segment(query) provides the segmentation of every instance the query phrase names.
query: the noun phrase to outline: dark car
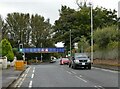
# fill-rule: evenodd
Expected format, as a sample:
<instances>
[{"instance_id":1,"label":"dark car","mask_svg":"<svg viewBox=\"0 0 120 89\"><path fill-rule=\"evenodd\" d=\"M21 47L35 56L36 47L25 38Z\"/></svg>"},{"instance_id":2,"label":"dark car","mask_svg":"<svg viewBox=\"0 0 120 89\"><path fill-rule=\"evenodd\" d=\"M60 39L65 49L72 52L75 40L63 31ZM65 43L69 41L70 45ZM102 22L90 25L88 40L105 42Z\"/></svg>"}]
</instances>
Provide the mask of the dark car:
<instances>
[{"instance_id":1,"label":"dark car","mask_svg":"<svg viewBox=\"0 0 120 89\"><path fill-rule=\"evenodd\" d=\"M86 68L91 69L91 61L87 55L82 53L83 54L80 53L71 58L69 65L69 67L74 68L74 69L78 67L82 67Z\"/></svg>"}]
</instances>

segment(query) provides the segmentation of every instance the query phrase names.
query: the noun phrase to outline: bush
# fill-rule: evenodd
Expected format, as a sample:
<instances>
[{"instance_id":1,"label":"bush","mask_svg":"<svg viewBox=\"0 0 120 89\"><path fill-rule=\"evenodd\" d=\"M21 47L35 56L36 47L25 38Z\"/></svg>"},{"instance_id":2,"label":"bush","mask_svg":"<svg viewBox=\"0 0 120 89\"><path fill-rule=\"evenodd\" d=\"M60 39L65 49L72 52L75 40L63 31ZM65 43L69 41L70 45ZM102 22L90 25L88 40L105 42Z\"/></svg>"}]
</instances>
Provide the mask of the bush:
<instances>
[{"instance_id":1,"label":"bush","mask_svg":"<svg viewBox=\"0 0 120 89\"><path fill-rule=\"evenodd\" d=\"M8 60L8 61L12 62L14 58L14 56L13 52L8 52L8 54L6 56Z\"/></svg>"},{"instance_id":2,"label":"bush","mask_svg":"<svg viewBox=\"0 0 120 89\"><path fill-rule=\"evenodd\" d=\"M2 44L2 56L6 56L8 59L8 61L13 61L14 57L14 54L10 43L7 39L3 39L0 44Z\"/></svg>"},{"instance_id":3,"label":"bush","mask_svg":"<svg viewBox=\"0 0 120 89\"><path fill-rule=\"evenodd\" d=\"M16 54L17 60L23 60L23 56L22 58L23 54L24 53L18 52Z\"/></svg>"},{"instance_id":4,"label":"bush","mask_svg":"<svg viewBox=\"0 0 120 89\"><path fill-rule=\"evenodd\" d=\"M118 39L118 35L117 26L109 26L111 27L107 27L102 29L97 29L94 33L94 38L95 44L97 44L101 50L102 47L102 49L107 48L108 44L111 42L115 42L116 41L117 43Z\"/></svg>"}]
</instances>

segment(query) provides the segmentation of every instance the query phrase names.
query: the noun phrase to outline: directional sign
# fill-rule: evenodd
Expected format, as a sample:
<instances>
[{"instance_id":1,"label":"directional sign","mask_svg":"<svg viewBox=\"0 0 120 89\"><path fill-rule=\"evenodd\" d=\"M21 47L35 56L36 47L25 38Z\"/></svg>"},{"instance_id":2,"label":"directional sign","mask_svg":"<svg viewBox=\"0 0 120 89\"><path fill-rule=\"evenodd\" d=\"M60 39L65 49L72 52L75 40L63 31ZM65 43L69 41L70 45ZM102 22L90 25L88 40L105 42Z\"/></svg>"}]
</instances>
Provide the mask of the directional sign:
<instances>
[{"instance_id":1,"label":"directional sign","mask_svg":"<svg viewBox=\"0 0 120 89\"><path fill-rule=\"evenodd\" d=\"M24 48L23 47L22 52L27 53L53 53L58 52L62 53L66 50L65 49L61 47L59 48Z\"/></svg>"}]
</instances>

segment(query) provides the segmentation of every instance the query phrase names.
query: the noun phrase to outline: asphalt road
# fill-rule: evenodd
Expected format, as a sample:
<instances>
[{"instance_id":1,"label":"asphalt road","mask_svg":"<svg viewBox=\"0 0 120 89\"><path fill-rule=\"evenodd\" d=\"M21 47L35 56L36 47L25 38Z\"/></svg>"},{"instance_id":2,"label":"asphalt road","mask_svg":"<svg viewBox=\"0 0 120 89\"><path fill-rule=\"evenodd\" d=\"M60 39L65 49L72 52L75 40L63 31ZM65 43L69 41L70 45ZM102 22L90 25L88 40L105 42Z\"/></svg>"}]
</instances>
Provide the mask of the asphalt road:
<instances>
[{"instance_id":1,"label":"asphalt road","mask_svg":"<svg viewBox=\"0 0 120 89\"><path fill-rule=\"evenodd\" d=\"M118 72L104 69L92 67L92 69L91 70L81 69L72 69L70 68L66 65L59 65L59 64L57 61L56 63L46 64L36 65L32 65L28 68L17 82L15 82L14 87L26 87L30 88L35 87L87 87L95 89L110 89L110 87L112 87L111 89L113 89L113 87L118 87ZM119 88L114 88L117 89Z\"/></svg>"}]
</instances>

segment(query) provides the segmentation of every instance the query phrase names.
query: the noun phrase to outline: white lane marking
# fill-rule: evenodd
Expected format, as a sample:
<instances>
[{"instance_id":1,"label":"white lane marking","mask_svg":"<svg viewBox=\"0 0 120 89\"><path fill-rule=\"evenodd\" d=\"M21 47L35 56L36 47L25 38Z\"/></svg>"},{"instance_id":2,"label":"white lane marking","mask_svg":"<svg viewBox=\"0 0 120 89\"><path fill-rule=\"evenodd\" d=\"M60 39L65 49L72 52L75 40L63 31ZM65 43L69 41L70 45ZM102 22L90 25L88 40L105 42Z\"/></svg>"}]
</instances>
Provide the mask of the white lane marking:
<instances>
[{"instance_id":1,"label":"white lane marking","mask_svg":"<svg viewBox=\"0 0 120 89\"><path fill-rule=\"evenodd\" d=\"M77 73L73 71L72 71L71 72L75 74Z\"/></svg>"},{"instance_id":2,"label":"white lane marking","mask_svg":"<svg viewBox=\"0 0 120 89\"><path fill-rule=\"evenodd\" d=\"M95 88L100 89L98 86L94 86Z\"/></svg>"},{"instance_id":3,"label":"white lane marking","mask_svg":"<svg viewBox=\"0 0 120 89\"><path fill-rule=\"evenodd\" d=\"M22 80L22 79L25 75L26 74L22 74L22 75L18 80L15 85L16 88Z\"/></svg>"},{"instance_id":4,"label":"white lane marking","mask_svg":"<svg viewBox=\"0 0 120 89\"><path fill-rule=\"evenodd\" d=\"M31 78L35 77L34 76L34 74L32 74Z\"/></svg>"},{"instance_id":5,"label":"white lane marking","mask_svg":"<svg viewBox=\"0 0 120 89\"><path fill-rule=\"evenodd\" d=\"M35 70L35 67L32 69Z\"/></svg>"},{"instance_id":6,"label":"white lane marking","mask_svg":"<svg viewBox=\"0 0 120 89\"><path fill-rule=\"evenodd\" d=\"M96 87L98 86L93 86Z\"/></svg>"},{"instance_id":7,"label":"white lane marking","mask_svg":"<svg viewBox=\"0 0 120 89\"><path fill-rule=\"evenodd\" d=\"M104 71L115 73L118 73L118 71L114 71L107 69L105 69L93 67L91 68L98 69Z\"/></svg>"},{"instance_id":8,"label":"white lane marking","mask_svg":"<svg viewBox=\"0 0 120 89\"><path fill-rule=\"evenodd\" d=\"M100 68L93 67L91 68L98 69L102 69Z\"/></svg>"},{"instance_id":9,"label":"white lane marking","mask_svg":"<svg viewBox=\"0 0 120 89\"><path fill-rule=\"evenodd\" d=\"M19 78L14 87L20 87L25 79L27 75L28 74L21 74L23 75ZM31 67L30 67L28 68L27 68L25 72L28 73Z\"/></svg>"},{"instance_id":10,"label":"white lane marking","mask_svg":"<svg viewBox=\"0 0 120 89\"><path fill-rule=\"evenodd\" d=\"M17 82L14 87L17 87L20 82L22 79L21 77Z\"/></svg>"},{"instance_id":11,"label":"white lane marking","mask_svg":"<svg viewBox=\"0 0 120 89\"><path fill-rule=\"evenodd\" d=\"M33 70L33 74L35 71L36 70Z\"/></svg>"},{"instance_id":12,"label":"white lane marking","mask_svg":"<svg viewBox=\"0 0 120 89\"><path fill-rule=\"evenodd\" d=\"M23 78L25 74L22 74L21 78L22 77Z\"/></svg>"},{"instance_id":13,"label":"white lane marking","mask_svg":"<svg viewBox=\"0 0 120 89\"><path fill-rule=\"evenodd\" d=\"M77 76L74 76L77 78L85 82L86 84L87 82L87 81Z\"/></svg>"},{"instance_id":14,"label":"white lane marking","mask_svg":"<svg viewBox=\"0 0 120 89\"><path fill-rule=\"evenodd\" d=\"M21 86L25 79L27 75L26 73L23 79L22 79L18 86L19 88Z\"/></svg>"},{"instance_id":15,"label":"white lane marking","mask_svg":"<svg viewBox=\"0 0 120 89\"><path fill-rule=\"evenodd\" d=\"M100 89L106 89L101 86L94 86L95 88Z\"/></svg>"},{"instance_id":16,"label":"white lane marking","mask_svg":"<svg viewBox=\"0 0 120 89\"><path fill-rule=\"evenodd\" d=\"M32 81L30 81L29 86L30 89L32 86Z\"/></svg>"},{"instance_id":17,"label":"white lane marking","mask_svg":"<svg viewBox=\"0 0 120 89\"><path fill-rule=\"evenodd\" d=\"M101 87L103 86L99 86L97 87Z\"/></svg>"},{"instance_id":18,"label":"white lane marking","mask_svg":"<svg viewBox=\"0 0 120 89\"><path fill-rule=\"evenodd\" d=\"M27 74L31 68L30 66L26 72Z\"/></svg>"},{"instance_id":19,"label":"white lane marking","mask_svg":"<svg viewBox=\"0 0 120 89\"><path fill-rule=\"evenodd\" d=\"M27 74L29 69L29 67L26 71Z\"/></svg>"},{"instance_id":20,"label":"white lane marking","mask_svg":"<svg viewBox=\"0 0 120 89\"><path fill-rule=\"evenodd\" d=\"M82 75L79 75L79 77L82 77Z\"/></svg>"},{"instance_id":21,"label":"white lane marking","mask_svg":"<svg viewBox=\"0 0 120 89\"><path fill-rule=\"evenodd\" d=\"M115 71L105 69L101 69L101 70L114 73L118 73L119 72Z\"/></svg>"},{"instance_id":22,"label":"white lane marking","mask_svg":"<svg viewBox=\"0 0 120 89\"><path fill-rule=\"evenodd\" d=\"M106 89L101 86L97 86L100 88L104 89Z\"/></svg>"},{"instance_id":23,"label":"white lane marking","mask_svg":"<svg viewBox=\"0 0 120 89\"><path fill-rule=\"evenodd\" d=\"M67 71L66 70L67 73L72 74L71 72Z\"/></svg>"}]
</instances>

